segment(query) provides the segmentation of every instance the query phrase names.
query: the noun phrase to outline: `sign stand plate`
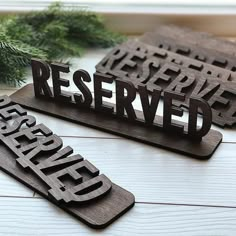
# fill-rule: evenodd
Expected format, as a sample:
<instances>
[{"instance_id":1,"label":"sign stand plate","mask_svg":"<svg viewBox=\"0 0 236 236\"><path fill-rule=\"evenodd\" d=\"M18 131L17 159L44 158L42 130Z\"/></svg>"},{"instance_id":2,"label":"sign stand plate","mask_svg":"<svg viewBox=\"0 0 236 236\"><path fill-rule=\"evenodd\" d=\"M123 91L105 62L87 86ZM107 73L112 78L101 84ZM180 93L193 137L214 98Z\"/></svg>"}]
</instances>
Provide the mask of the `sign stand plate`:
<instances>
[{"instance_id":1,"label":"sign stand plate","mask_svg":"<svg viewBox=\"0 0 236 236\"><path fill-rule=\"evenodd\" d=\"M206 159L210 158L222 140L222 134L215 130L210 130L207 135L202 138L201 142L192 140L187 137L181 137L178 135L171 134L161 129L150 127L133 122L129 122L126 120L118 119L106 114L93 111L90 109L84 109L76 107L74 104L58 103L54 100L39 98L35 98L34 93L33 85L29 84L19 90L10 96L13 102L17 103L27 108L73 122L103 131L122 136L131 139L155 146L160 147L180 153L199 159ZM175 121L175 123L184 124L183 122ZM135 111L137 115L142 113L141 112ZM157 115L155 119L161 119Z\"/></svg>"}]
</instances>

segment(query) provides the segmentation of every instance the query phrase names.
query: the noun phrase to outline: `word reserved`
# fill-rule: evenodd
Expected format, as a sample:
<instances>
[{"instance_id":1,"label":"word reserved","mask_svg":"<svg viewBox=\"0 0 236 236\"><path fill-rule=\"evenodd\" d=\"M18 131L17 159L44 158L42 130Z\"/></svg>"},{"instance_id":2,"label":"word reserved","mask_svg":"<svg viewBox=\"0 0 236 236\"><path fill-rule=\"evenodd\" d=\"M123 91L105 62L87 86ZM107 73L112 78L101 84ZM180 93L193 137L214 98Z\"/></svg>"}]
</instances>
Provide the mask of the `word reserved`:
<instances>
[{"instance_id":1,"label":"word reserved","mask_svg":"<svg viewBox=\"0 0 236 236\"><path fill-rule=\"evenodd\" d=\"M132 194L111 182L109 178L104 175L99 173L99 170L95 166L78 154L72 155L73 149L69 146L63 147L63 143L61 138L55 134L47 127L43 124L36 124L36 118L27 113L20 105L12 103L10 98L6 96L0 96L0 103L0 165L3 170L33 189L51 201L91 226L98 228L103 228L134 205L134 198Z\"/></svg>"},{"instance_id":2,"label":"word reserved","mask_svg":"<svg viewBox=\"0 0 236 236\"><path fill-rule=\"evenodd\" d=\"M207 134L211 127L212 117L211 109L207 102L201 98L191 97L189 99L189 116L187 128L172 120L172 116L182 116L184 111L173 104L176 102L181 102L185 101L185 96L183 93L170 91L163 91L160 86L152 90L150 101L149 99L148 90L145 84L140 83L137 87L137 92L140 97L142 107L143 119L137 116L132 103L136 98L137 96L135 87L133 83L124 79L115 79L111 76L100 73L95 73L93 78L94 88L94 98L87 84L92 82L90 75L84 70L77 70L73 75L73 83L78 87L78 93L69 94L62 90L63 87L70 87L70 81L62 78L62 73L69 73L69 66L57 63L53 63L50 65L40 60L32 60L32 70L34 85L35 96L49 98L64 103L73 104L79 108L77 109L85 108L105 113L112 116L134 122L140 122L149 126L155 126L167 131L183 135L186 135L191 138L201 140L201 138ZM110 84L115 83L115 95L116 103L112 105L108 105L103 102L103 98L112 98L113 94L111 90L105 89L103 86L104 83ZM155 120L158 105L163 92L164 103L163 110L163 119ZM202 123L201 127L197 127L197 116L198 110L201 110L202 116ZM50 88L48 82L51 75L53 88Z\"/></svg>"},{"instance_id":3,"label":"word reserved","mask_svg":"<svg viewBox=\"0 0 236 236\"><path fill-rule=\"evenodd\" d=\"M129 41L114 48L107 56L102 59L96 67L97 71L122 80L124 79L133 83L137 89L141 85L146 86L151 95L154 90L160 89L159 90L175 92L185 95L185 97L182 101L174 102L176 105L189 108L191 99L188 98L192 97L206 100L210 106L212 111L212 119L214 123L220 126L233 126L236 122L236 85L235 81L236 77L236 73L234 72L199 61L191 59L175 53L137 41Z\"/></svg>"}]
</instances>

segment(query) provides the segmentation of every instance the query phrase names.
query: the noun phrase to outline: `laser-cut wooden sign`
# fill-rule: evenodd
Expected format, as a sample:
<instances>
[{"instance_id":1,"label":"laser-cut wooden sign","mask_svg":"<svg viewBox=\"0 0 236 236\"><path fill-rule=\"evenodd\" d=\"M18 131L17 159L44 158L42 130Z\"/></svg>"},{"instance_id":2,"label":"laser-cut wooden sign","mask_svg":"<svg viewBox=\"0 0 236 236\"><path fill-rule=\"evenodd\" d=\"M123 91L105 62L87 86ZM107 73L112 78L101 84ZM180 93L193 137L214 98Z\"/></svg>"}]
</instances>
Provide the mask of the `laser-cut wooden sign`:
<instances>
[{"instance_id":1,"label":"laser-cut wooden sign","mask_svg":"<svg viewBox=\"0 0 236 236\"><path fill-rule=\"evenodd\" d=\"M34 84L26 86L15 93L11 97L14 101L26 107L78 123L132 139L171 150L189 155L201 159L206 159L210 157L222 140L222 136L220 132L210 129L212 121L212 115L210 107L206 101L200 98L189 97L190 110L188 123L179 122L172 119L172 115L183 116L183 110L173 105L174 101L185 101L185 95L178 92L164 91L164 103L163 116L157 115L157 109L162 92L162 88L155 88L152 92L152 97L150 102L146 85L140 84L136 87L141 100L142 111L136 111L132 104L137 96L135 86L129 81L122 79L118 79L114 80L111 76L99 73L94 73L94 99L87 85L92 81L90 75L85 70L77 70L73 75L73 82L77 87L79 93L69 93L62 90L62 87L69 87L71 82L60 77L62 72L66 73L70 70L68 65L52 63L50 67L47 63L39 60L32 60L32 71ZM104 83L112 84L114 81L116 92L116 104L104 102L103 98L110 98L113 96L112 91L103 88ZM203 119L201 127L197 127L197 111L201 109ZM49 87L50 74L52 77L53 88Z\"/></svg>"},{"instance_id":2,"label":"laser-cut wooden sign","mask_svg":"<svg viewBox=\"0 0 236 236\"><path fill-rule=\"evenodd\" d=\"M155 33L159 35L159 34L164 35L177 40L182 40L188 44L194 45L200 48L209 49L214 51L217 52L223 53L223 55L227 55L236 56L236 52L235 43L225 39L217 37L209 33L205 32L200 32L194 31L189 28L185 27L181 27L173 25L162 25L157 28L156 27Z\"/></svg>"},{"instance_id":3,"label":"laser-cut wooden sign","mask_svg":"<svg viewBox=\"0 0 236 236\"><path fill-rule=\"evenodd\" d=\"M0 168L7 173L34 190L67 212L78 218L85 223L94 228L104 228L124 213L134 205L134 197L131 193L111 182L111 180L103 174L100 174L98 169L88 161L78 154L72 156L73 150L70 146L63 147L63 143L61 139L43 124L36 124L35 118L27 113L20 105L12 103L10 98L6 96L0 96Z\"/></svg>"},{"instance_id":4,"label":"laser-cut wooden sign","mask_svg":"<svg viewBox=\"0 0 236 236\"><path fill-rule=\"evenodd\" d=\"M223 51L217 51L217 48L210 45L208 40L203 43L198 43L199 39L197 38L202 38L203 35L200 33L197 35L201 37L196 37L196 33L194 33L194 37L191 37L191 40L187 40L185 36L187 36L192 33L181 28L176 27L172 26L163 26L153 32L148 32L139 38L139 40L150 45L165 49L172 52L188 57L222 68L227 69L233 72L236 72L236 57L232 54L228 54L224 51L224 47L222 47L223 42L221 40L219 43L221 48L223 48ZM234 77L230 79L235 81ZM228 41L226 45L228 47ZM233 45L236 47L236 44Z\"/></svg>"},{"instance_id":5,"label":"laser-cut wooden sign","mask_svg":"<svg viewBox=\"0 0 236 236\"><path fill-rule=\"evenodd\" d=\"M202 98L206 100L212 109L213 122L221 127L234 125L236 122L236 83L230 80L235 80L236 73L179 55L166 50L151 46L138 41L133 40L116 47L104 58L99 63L96 67L97 71L106 74L110 75L114 78L124 79L130 81L135 85L136 89L141 85L145 85L150 93L153 93L154 89L161 89L165 91L171 91L185 94L185 100L174 102L175 105L189 108L189 97L193 96L198 98Z\"/></svg>"}]
</instances>

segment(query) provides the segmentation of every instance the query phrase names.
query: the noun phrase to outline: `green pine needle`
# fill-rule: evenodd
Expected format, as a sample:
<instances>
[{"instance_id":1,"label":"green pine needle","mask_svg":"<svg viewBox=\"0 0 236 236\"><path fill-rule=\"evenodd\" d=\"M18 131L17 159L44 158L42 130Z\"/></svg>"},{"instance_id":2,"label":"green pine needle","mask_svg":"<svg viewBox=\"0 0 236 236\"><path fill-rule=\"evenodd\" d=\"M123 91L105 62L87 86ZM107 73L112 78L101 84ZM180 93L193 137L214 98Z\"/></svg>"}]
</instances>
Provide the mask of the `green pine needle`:
<instances>
[{"instance_id":1,"label":"green pine needle","mask_svg":"<svg viewBox=\"0 0 236 236\"><path fill-rule=\"evenodd\" d=\"M113 46L117 43L122 42L124 38L118 34L113 33L106 29L101 18L97 15L90 12L79 10L65 11L60 3L56 3L51 5L47 10L39 12L32 12L28 14L4 17L1 19L0 26L0 82L16 85L21 84L24 80L26 66L28 66L32 57L37 57L46 60L56 60L60 61L65 60L72 56L80 56L86 47L108 47Z\"/></svg>"}]
</instances>

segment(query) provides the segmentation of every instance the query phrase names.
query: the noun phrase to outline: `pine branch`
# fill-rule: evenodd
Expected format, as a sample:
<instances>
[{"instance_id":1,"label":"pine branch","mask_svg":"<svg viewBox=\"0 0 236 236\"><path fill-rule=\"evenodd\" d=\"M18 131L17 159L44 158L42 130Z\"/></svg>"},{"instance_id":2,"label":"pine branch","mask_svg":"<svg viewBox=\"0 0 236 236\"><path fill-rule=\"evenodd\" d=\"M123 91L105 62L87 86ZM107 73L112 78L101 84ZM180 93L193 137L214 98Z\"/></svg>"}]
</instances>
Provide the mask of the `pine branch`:
<instances>
[{"instance_id":1,"label":"pine branch","mask_svg":"<svg viewBox=\"0 0 236 236\"><path fill-rule=\"evenodd\" d=\"M72 56L80 56L86 47L110 47L122 41L123 37L106 29L101 18L95 14L90 12L82 11L78 9L71 11L65 11L60 3L56 3L44 11L38 12L34 12L23 15L10 16L2 18L0 24L0 82L14 84L19 84L23 82L25 74L25 67L29 65L31 57L36 57L51 60L56 60L60 61Z\"/></svg>"},{"instance_id":2,"label":"pine branch","mask_svg":"<svg viewBox=\"0 0 236 236\"><path fill-rule=\"evenodd\" d=\"M9 42L3 41L0 40L0 53L1 57L3 57L9 62L12 60L16 63L23 66L29 65L31 57L35 57L46 58L46 54L38 49L35 48L29 45L25 44L21 42L13 41Z\"/></svg>"},{"instance_id":3,"label":"pine branch","mask_svg":"<svg viewBox=\"0 0 236 236\"><path fill-rule=\"evenodd\" d=\"M105 28L102 18L93 13L77 9L70 11L64 11L62 5L58 3L54 4L46 11L30 13L19 17L16 19L17 25L27 25L26 29L31 34L31 38L24 36L18 32L18 36L23 42L40 46L38 47L47 52L49 59L71 56L81 56L81 49L85 47L110 47L125 40L121 35L111 32ZM16 38L17 34L12 36ZM35 31L37 35L33 35Z\"/></svg>"}]
</instances>

